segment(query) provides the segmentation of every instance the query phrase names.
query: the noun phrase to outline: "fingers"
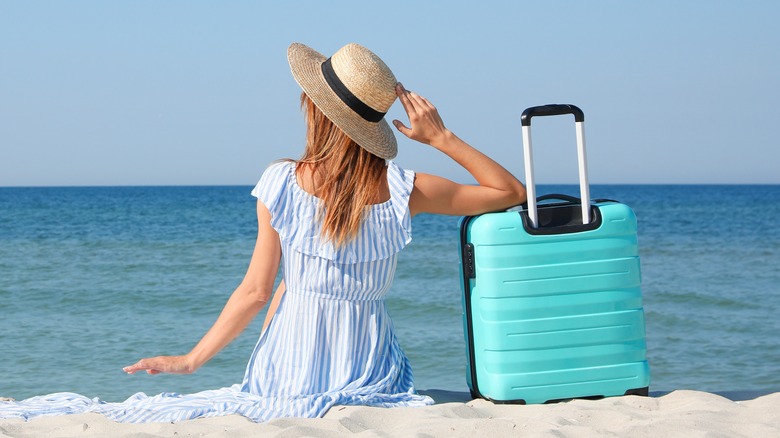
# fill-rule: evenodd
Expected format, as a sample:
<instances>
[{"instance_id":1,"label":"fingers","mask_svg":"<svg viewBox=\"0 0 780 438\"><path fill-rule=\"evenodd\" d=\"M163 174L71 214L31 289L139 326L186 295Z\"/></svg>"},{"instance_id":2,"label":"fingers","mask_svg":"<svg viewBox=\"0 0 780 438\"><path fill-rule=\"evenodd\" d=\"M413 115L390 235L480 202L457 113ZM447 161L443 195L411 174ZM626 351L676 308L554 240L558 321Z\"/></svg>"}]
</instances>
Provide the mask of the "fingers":
<instances>
[{"instance_id":1,"label":"fingers","mask_svg":"<svg viewBox=\"0 0 780 438\"><path fill-rule=\"evenodd\" d=\"M408 137L410 137L411 133L411 129L404 125L401 121L397 120L393 120L393 123L397 130L403 134Z\"/></svg>"},{"instance_id":2,"label":"fingers","mask_svg":"<svg viewBox=\"0 0 780 438\"><path fill-rule=\"evenodd\" d=\"M398 95L399 99L403 106L405 111L409 114L414 111L414 104L410 100L410 92L406 90L400 82L396 86L396 94Z\"/></svg>"},{"instance_id":3,"label":"fingers","mask_svg":"<svg viewBox=\"0 0 780 438\"><path fill-rule=\"evenodd\" d=\"M137 364L130 365L123 368L123 371L129 374L134 374L139 369L138 367L139 363L135 363Z\"/></svg>"},{"instance_id":4,"label":"fingers","mask_svg":"<svg viewBox=\"0 0 780 438\"><path fill-rule=\"evenodd\" d=\"M446 130L437 110L426 98L408 90L399 82L396 86L396 92L409 118L409 127L397 120L392 121L397 130L409 138L426 144L430 144L436 139L442 137Z\"/></svg>"},{"instance_id":5,"label":"fingers","mask_svg":"<svg viewBox=\"0 0 780 438\"><path fill-rule=\"evenodd\" d=\"M193 366L186 356L161 356L142 359L135 364L123 368L123 371L129 374L133 374L139 371L146 371L147 374L171 373L176 374L189 374L194 372L198 368Z\"/></svg>"},{"instance_id":6,"label":"fingers","mask_svg":"<svg viewBox=\"0 0 780 438\"><path fill-rule=\"evenodd\" d=\"M149 371L147 370L149 369L147 365L146 364L147 360L143 359L132 365L124 367L122 370L128 374L133 374L138 371L145 370Z\"/></svg>"},{"instance_id":7,"label":"fingers","mask_svg":"<svg viewBox=\"0 0 780 438\"><path fill-rule=\"evenodd\" d=\"M433 108L429 101L422 96L408 90L399 82L396 87L396 92L404 108L408 114L415 113L427 108L429 109Z\"/></svg>"},{"instance_id":8,"label":"fingers","mask_svg":"<svg viewBox=\"0 0 780 438\"><path fill-rule=\"evenodd\" d=\"M399 82L396 86L396 92L407 115L411 121L416 113L414 104L410 98L411 93L403 87L403 85ZM411 138L412 133L412 129L403 124L402 122L396 119L393 123L397 130L407 137Z\"/></svg>"},{"instance_id":9,"label":"fingers","mask_svg":"<svg viewBox=\"0 0 780 438\"><path fill-rule=\"evenodd\" d=\"M156 363L155 357L151 359L143 359L132 365L123 368L123 371L129 374L134 374L139 371L146 371L147 374L158 374L162 372L158 367Z\"/></svg>"}]
</instances>

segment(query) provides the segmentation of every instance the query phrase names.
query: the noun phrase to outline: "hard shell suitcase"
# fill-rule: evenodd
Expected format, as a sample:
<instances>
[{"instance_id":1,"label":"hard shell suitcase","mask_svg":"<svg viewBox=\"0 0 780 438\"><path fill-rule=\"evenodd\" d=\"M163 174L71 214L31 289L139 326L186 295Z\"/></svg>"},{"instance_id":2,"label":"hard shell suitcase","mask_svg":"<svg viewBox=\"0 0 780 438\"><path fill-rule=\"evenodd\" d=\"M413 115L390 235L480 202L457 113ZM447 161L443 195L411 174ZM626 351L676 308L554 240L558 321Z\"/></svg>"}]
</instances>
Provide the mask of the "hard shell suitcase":
<instances>
[{"instance_id":1,"label":"hard shell suitcase","mask_svg":"<svg viewBox=\"0 0 780 438\"><path fill-rule=\"evenodd\" d=\"M647 395L650 377L647 360L635 215L628 206L614 201L598 200L591 204L587 179L582 111L574 105L548 105L526 109L522 116L528 206L519 210L491 213L461 219L461 269L463 292L464 326L468 359L467 379L472 395L500 402L539 403L563 399L631 394ZM581 199L559 194L536 197L533 170L530 131L531 117L574 114L577 134Z\"/></svg>"}]
</instances>

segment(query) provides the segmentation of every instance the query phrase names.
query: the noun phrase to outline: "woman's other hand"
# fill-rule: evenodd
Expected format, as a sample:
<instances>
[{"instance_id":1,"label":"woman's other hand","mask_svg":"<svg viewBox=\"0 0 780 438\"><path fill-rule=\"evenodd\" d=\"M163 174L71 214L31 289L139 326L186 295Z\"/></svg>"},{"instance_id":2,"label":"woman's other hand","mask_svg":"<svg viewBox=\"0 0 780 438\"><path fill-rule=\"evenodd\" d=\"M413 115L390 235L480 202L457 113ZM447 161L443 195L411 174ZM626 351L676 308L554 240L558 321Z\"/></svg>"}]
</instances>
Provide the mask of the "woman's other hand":
<instances>
[{"instance_id":1,"label":"woman's other hand","mask_svg":"<svg viewBox=\"0 0 780 438\"><path fill-rule=\"evenodd\" d=\"M445 126L435 106L422 96L405 89L401 83L396 84L396 92L408 116L411 127L408 127L398 120L393 120L393 123L399 132L411 139L422 143L437 147L444 142L449 132Z\"/></svg>"},{"instance_id":2,"label":"woman's other hand","mask_svg":"<svg viewBox=\"0 0 780 438\"><path fill-rule=\"evenodd\" d=\"M193 373L220 351L241 333L249 324L268 300L271 294L281 255L281 248L278 234L270 224L271 214L262 202L257 201L258 234L252 259L243 281L235 290L212 327L201 340L188 354L179 356L161 356L143 359L122 369L130 375L140 371L150 374L168 373L175 374L189 374Z\"/></svg>"},{"instance_id":3,"label":"woman's other hand","mask_svg":"<svg viewBox=\"0 0 780 438\"><path fill-rule=\"evenodd\" d=\"M181 356L161 356L150 358L145 358L132 365L123 368L123 371L129 374L133 374L139 371L144 371L148 374L170 373L171 374L190 374L195 372L197 368L193 365L187 355Z\"/></svg>"}]
</instances>

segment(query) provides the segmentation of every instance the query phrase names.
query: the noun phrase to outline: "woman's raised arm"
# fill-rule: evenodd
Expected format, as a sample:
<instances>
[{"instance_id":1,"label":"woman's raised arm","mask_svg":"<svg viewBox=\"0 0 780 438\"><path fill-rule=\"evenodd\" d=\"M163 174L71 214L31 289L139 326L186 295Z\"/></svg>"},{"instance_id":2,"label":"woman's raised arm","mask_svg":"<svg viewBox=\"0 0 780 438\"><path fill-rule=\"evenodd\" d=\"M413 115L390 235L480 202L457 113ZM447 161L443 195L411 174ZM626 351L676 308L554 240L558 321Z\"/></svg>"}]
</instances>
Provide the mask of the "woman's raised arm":
<instances>
[{"instance_id":1,"label":"woman's raised arm","mask_svg":"<svg viewBox=\"0 0 780 438\"><path fill-rule=\"evenodd\" d=\"M127 373L132 374L139 371L145 371L150 374L169 373L186 374L194 372L220 351L244 330L268 301L273 289L273 285L279 266L281 251L278 234L270 225L270 213L262 203L257 201L258 233L256 244L248 270L242 282L234 291L214 324L195 347L187 355L175 356L161 356L143 359L123 369Z\"/></svg>"},{"instance_id":2,"label":"woman's raised arm","mask_svg":"<svg viewBox=\"0 0 780 438\"><path fill-rule=\"evenodd\" d=\"M422 173L417 174L413 191L410 198L410 208L412 215L422 212L455 215L472 215L504 209L523 203L527 199L524 185L501 165L466 143L446 128L436 108L425 98L407 90L399 83L396 91L409 118L411 127L406 126L398 120L392 121L397 129L409 138L434 147L451 158L464 168L475 178L479 186L459 184L438 176Z\"/></svg>"}]
</instances>

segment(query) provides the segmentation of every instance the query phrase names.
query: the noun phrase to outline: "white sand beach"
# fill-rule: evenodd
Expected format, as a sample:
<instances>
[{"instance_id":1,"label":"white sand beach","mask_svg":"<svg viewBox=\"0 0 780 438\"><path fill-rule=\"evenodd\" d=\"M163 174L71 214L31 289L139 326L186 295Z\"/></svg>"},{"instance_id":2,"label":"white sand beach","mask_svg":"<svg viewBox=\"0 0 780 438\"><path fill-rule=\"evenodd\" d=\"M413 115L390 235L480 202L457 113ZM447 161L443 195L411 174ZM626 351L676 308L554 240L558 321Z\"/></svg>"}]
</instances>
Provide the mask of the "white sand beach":
<instances>
[{"instance_id":1,"label":"white sand beach","mask_svg":"<svg viewBox=\"0 0 780 438\"><path fill-rule=\"evenodd\" d=\"M456 401L463 394L429 391L440 402L435 405L421 408L377 408L336 406L320 419L277 419L260 425L236 415L171 423L141 424L119 424L95 414L85 414L38 418L27 422L20 420L0 420L0 437L250 437L337 437L354 435L364 437L413 437L535 436L576 437L623 436L640 437L780 437L780 392L742 401L734 401L719 395L699 391L679 390L655 397L628 396L595 400L578 400L546 405L498 405L484 400Z\"/></svg>"}]
</instances>

